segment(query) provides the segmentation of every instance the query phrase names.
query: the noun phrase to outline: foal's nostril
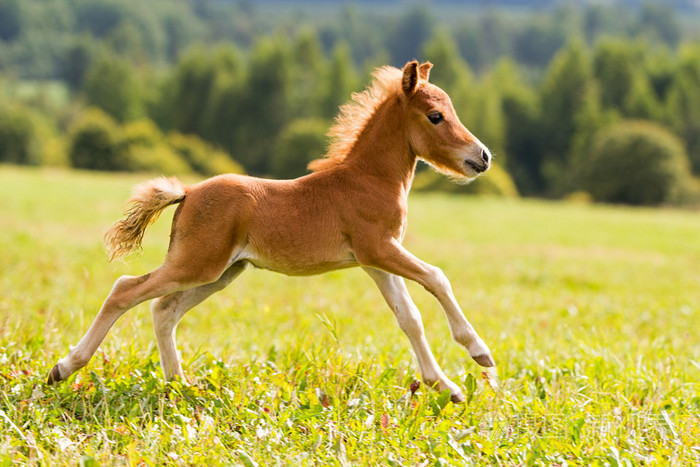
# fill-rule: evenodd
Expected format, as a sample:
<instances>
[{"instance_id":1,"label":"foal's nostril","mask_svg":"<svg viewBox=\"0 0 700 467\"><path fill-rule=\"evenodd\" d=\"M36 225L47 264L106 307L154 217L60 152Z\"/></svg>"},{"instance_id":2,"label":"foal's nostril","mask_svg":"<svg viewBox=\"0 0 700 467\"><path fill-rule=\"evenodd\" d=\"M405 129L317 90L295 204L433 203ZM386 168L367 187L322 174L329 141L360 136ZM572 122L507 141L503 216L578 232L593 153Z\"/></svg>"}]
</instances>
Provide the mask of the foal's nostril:
<instances>
[{"instance_id":1,"label":"foal's nostril","mask_svg":"<svg viewBox=\"0 0 700 467\"><path fill-rule=\"evenodd\" d=\"M489 153L486 149L482 149L481 155L482 157L482 159L487 165L490 161L490 157Z\"/></svg>"}]
</instances>

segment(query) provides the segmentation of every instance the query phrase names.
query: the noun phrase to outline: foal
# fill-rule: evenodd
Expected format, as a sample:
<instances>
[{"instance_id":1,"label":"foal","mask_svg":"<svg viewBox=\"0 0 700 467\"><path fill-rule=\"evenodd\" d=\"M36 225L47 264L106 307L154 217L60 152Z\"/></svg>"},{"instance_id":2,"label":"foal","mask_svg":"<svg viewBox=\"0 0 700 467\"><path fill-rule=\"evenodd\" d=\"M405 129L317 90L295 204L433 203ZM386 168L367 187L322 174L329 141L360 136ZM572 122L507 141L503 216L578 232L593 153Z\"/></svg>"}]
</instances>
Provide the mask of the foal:
<instances>
[{"instance_id":1,"label":"foal","mask_svg":"<svg viewBox=\"0 0 700 467\"><path fill-rule=\"evenodd\" d=\"M488 149L461 124L447 94L428 81L431 64L411 61L401 70L389 66L376 70L372 85L343 107L330 135L334 139L326 157L310 163L311 174L294 180L275 181L235 175L221 175L192 186L183 186L175 179L158 178L137 187L125 218L116 223L104 237L112 260L140 247L145 229L165 207L179 203L173 219L169 249L163 266L140 277L124 276L117 280L86 334L51 370L47 383L62 381L87 364L115 321L131 307L155 297L151 310L165 379L184 376L175 341L176 325L187 311L227 285L249 265L291 275L309 275L359 265L374 280L414 348L423 382L442 391L448 388L455 403L464 399L460 388L445 376L429 348L419 311L410 297L403 278L418 282L440 301L454 338L480 366L496 366L487 346L464 316L442 271L416 258L401 245L407 226L407 198L419 157L454 178L474 178L489 168L492 159Z\"/></svg>"}]
</instances>

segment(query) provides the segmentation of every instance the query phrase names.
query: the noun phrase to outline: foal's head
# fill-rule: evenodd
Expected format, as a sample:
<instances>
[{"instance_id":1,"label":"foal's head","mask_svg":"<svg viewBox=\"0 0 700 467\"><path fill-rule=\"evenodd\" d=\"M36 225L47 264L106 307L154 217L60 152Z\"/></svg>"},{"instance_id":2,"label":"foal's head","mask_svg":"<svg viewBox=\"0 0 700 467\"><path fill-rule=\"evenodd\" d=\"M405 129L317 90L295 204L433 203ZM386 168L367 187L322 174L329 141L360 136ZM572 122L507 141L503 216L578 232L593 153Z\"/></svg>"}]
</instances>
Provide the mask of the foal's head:
<instances>
[{"instance_id":1,"label":"foal's head","mask_svg":"<svg viewBox=\"0 0 700 467\"><path fill-rule=\"evenodd\" d=\"M419 65L416 60L406 64L402 72L402 107L406 113L405 118L410 145L415 154L441 171L458 178L473 178L486 171L491 165L491 153L459 120L449 97L442 89L428 82L429 74L432 64L428 62Z\"/></svg>"}]
</instances>

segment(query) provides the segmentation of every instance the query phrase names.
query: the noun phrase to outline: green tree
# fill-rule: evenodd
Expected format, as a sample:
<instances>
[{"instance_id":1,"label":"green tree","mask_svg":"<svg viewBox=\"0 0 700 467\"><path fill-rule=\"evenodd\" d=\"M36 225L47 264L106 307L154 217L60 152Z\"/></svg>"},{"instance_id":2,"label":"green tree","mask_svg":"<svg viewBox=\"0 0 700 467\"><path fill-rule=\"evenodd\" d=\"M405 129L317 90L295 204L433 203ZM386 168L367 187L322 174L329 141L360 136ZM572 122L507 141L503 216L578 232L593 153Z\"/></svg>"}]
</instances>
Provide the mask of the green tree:
<instances>
[{"instance_id":1,"label":"green tree","mask_svg":"<svg viewBox=\"0 0 700 467\"><path fill-rule=\"evenodd\" d=\"M134 172L146 172L161 175L175 175L192 174L192 169L184 159L174 151L166 145L161 144L154 147L147 147L138 145L130 147L126 153L126 161L125 166L119 169Z\"/></svg>"},{"instance_id":2,"label":"green tree","mask_svg":"<svg viewBox=\"0 0 700 467\"><path fill-rule=\"evenodd\" d=\"M245 116L232 114L230 119L222 120L214 117L219 115L216 109L221 107L221 93L238 83L242 78L242 66L238 50L232 46L222 46L212 53L198 47L187 52L179 62L176 68L172 88L164 96L170 109L173 127L181 133L194 134L216 140L226 131L230 132L235 121L245 118ZM238 112L238 107L231 109Z\"/></svg>"},{"instance_id":3,"label":"green tree","mask_svg":"<svg viewBox=\"0 0 700 467\"><path fill-rule=\"evenodd\" d=\"M644 71L654 92L656 99L660 102L665 102L676 72L677 64L675 54L666 47L656 47L644 54Z\"/></svg>"},{"instance_id":4,"label":"green tree","mask_svg":"<svg viewBox=\"0 0 700 467\"><path fill-rule=\"evenodd\" d=\"M667 95L666 110L668 123L685 142L691 160L693 172L700 175L700 55L700 46L688 46L682 50L679 64Z\"/></svg>"},{"instance_id":5,"label":"green tree","mask_svg":"<svg viewBox=\"0 0 700 467\"><path fill-rule=\"evenodd\" d=\"M215 65L203 48L197 47L186 52L176 66L173 85L171 90L172 94L165 97L169 104L173 126L179 132L186 133L201 134L203 130L202 123L207 111L215 86L217 71Z\"/></svg>"},{"instance_id":6,"label":"green tree","mask_svg":"<svg viewBox=\"0 0 700 467\"><path fill-rule=\"evenodd\" d=\"M424 5L420 4L415 4L401 14L387 39L387 47L392 63L397 66L401 66L410 60L417 58L421 50L423 43L431 37L435 28L436 21L431 10Z\"/></svg>"},{"instance_id":7,"label":"green tree","mask_svg":"<svg viewBox=\"0 0 700 467\"><path fill-rule=\"evenodd\" d=\"M225 78L220 78L217 82L207 117L207 140L215 143L226 149L229 153L238 154L241 142L239 140L239 127L243 125L247 114L242 106L245 83L229 76Z\"/></svg>"},{"instance_id":8,"label":"green tree","mask_svg":"<svg viewBox=\"0 0 700 467\"><path fill-rule=\"evenodd\" d=\"M139 146L147 148L154 148L160 144L163 140L163 136L160 130L151 120L145 119L141 119L129 123L124 126L121 131L120 142L127 147Z\"/></svg>"},{"instance_id":9,"label":"green tree","mask_svg":"<svg viewBox=\"0 0 700 467\"><path fill-rule=\"evenodd\" d=\"M100 108L116 119L121 122L132 120L142 115L143 111L139 85L132 67L124 60L113 56L102 55L90 68L85 79L85 96L88 104Z\"/></svg>"},{"instance_id":10,"label":"green tree","mask_svg":"<svg viewBox=\"0 0 700 467\"><path fill-rule=\"evenodd\" d=\"M164 138L161 132L151 120L143 119L126 124L121 128L118 146L124 154L124 164L122 170L142 172L152 172L165 175L185 174L193 172L192 168L185 159L168 145L164 143Z\"/></svg>"},{"instance_id":11,"label":"green tree","mask_svg":"<svg viewBox=\"0 0 700 467\"><path fill-rule=\"evenodd\" d=\"M540 67L546 66L557 51L565 44L568 33L558 22L553 21L551 17L544 17L539 20L526 23L521 31L518 31L513 42L513 54L522 63L529 65Z\"/></svg>"},{"instance_id":12,"label":"green tree","mask_svg":"<svg viewBox=\"0 0 700 467\"><path fill-rule=\"evenodd\" d=\"M544 182L540 172L543 149L543 136L541 130L541 118L539 97L533 88L525 83L522 79L522 75L514 62L509 60L503 60L496 67L491 77L497 84L500 90L505 139L505 152L508 158L505 164L520 192L524 194L533 194L542 192Z\"/></svg>"},{"instance_id":13,"label":"green tree","mask_svg":"<svg viewBox=\"0 0 700 467\"><path fill-rule=\"evenodd\" d=\"M571 141L571 147L568 158L559 172L549 179L549 194L557 197L585 189L583 180L585 171L591 150L591 145L595 135L603 129L615 124L620 120L620 113L615 109L604 109L599 96L600 91L598 85L591 85L587 90L587 97L575 116L575 132Z\"/></svg>"},{"instance_id":14,"label":"green tree","mask_svg":"<svg viewBox=\"0 0 700 467\"><path fill-rule=\"evenodd\" d=\"M105 39L105 43L113 52L127 60L139 63L143 63L147 61L145 39L140 29L132 22L125 21L119 24L112 29Z\"/></svg>"},{"instance_id":15,"label":"green tree","mask_svg":"<svg viewBox=\"0 0 700 467\"><path fill-rule=\"evenodd\" d=\"M671 6L665 5L650 1L645 1L641 10L638 23L636 30L637 34L653 40L660 40L669 45L676 45L680 40L682 28Z\"/></svg>"},{"instance_id":16,"label":"green tree","mask_svg":"<svg viewBox=\"0 0 700 467\"><path fill-rule=\"evenodd\" d=\"M290 86L293 91L290 96L290 114L295 118L308 118L319 114L323 96L320 90L322 86L326 71L324 58L320 43L315 29L306 29L301 31L293 41L290 60Z\"/></svg>"},{"instance_id":17,"label":"green tree","mask_svg":"<svg viewBox=\"0 0 700 467\"><path fill-rule=\"evenodd\" d=\"M167 139L167 146L184 160L193 169L199 174L207 176L212 176L224 173L235 173L240 174L244 173L243 168L229 157L229 155L213 147L194 135L184 135L176 133L171 133Z\"/></svg>"},{"instance_id":18,"label":"green tree","mask_svg":"<svg viewBox=\"0 0 700 467\"><path fill-rule=\"evenodd\" d=\"M170 4L169 7L164 9L162 20L164 34L166 59L170 62L176 61L179 57L181 51L197 40L202 34L204 28L202 24L191 12L184 4Z\"/></svg>"},{"instance_id":19,"label":"green tree","mask_svg":"<svg viewBox=\"0 0 700 467\"><path fill-rule=\"evenodd\" d=\"M81 89L84 84L85 77L95 57L96 51L93 41L87 36L75 36L72 44L68 47L64 61L63 68L63 79L72 90L76 90Z\"/></svg>"},{"instance_id":20,"label":"green tree","mask_svg":"<svg viewBox=\"0 0 700 467\"><path fill-rule=\"evenodd\" d=\"M601 86L601 98L604 106L622 109L630 93L636 78L642 71L639 58L634 46L629 41L618 39L605 39L598 43L594 51L593 62L594 74Z\"/></svg>"},{"instance_id":21,"label":"green tree","mask_svg":"<svg viewBox=\"0 0 700 467\"><path fill-rule=\"evenodd\" d=\"M343 6L336 22L321 27L320 31L324 44L329 48L335 48L340 44L351 44L352 46L349 50L351 58L355 64L361 64L376 57L385 47L383 46L384 34L378 33L385 21L375 17L352 3L348 3Z\"/></svg>"},{"instance_id":22,"label":"green tree","mask_svg":"<svg viewBox=\"0 0 700 467\"><path fill-rule=\"evenodd\" d=\"M126 170L128 166L128 158L121 141L120 129L115 121L109 115L98 109L94 108L88 110L73 127L69 136L69 158L72 166L76 168L106 171L113 171Z\"/></svg>"},{"instance_id":23,"label":"green tree","mask_svg":"<svg viewBox=\"0 0 700 467\"><path fill-rule=\"evenodd\" d=\"M430 81L442 88L452 95L463 91L474 85L474 79L473 74L467 63L460 55L457 45L450 34L443 30L439 30L423 47L421 56L433 63L434 67L431 71L430 76ZM457 100L453 96L453 100Z\"/></svg>"},{"instance_id":24,"label":"green tree","mask_svg":"<svg viewBox=\"0 0 700 467\"><path fill-rule=\"evenodd\" d=\"M555 56L547 71L541 91L542 115L543 159L540 169L549 190L561 176L567 165L572 148L572 144L577 128L577 118L582 109L597 97L590 59L581 42L572 42Z\"/></svg>"},{"instance_id":25,"label":"green tree","mask_svg":"<svg viewBox=\"0 0 700 467\"><path fill-rule=\"evenodd\" d=\"M623 104L623 112L626 117L636 119L640 119L656 121L661 121L663 118L663 109L662 105L657 98L647 75L640 73L634 77L631 87Z\"/></svg>"},{"instance_id":26,"label":"green tree","mask_svg":"<svg viewBox=\"0 0 700 467\"><path fill-rule=\"evenodd\" d=\"M36 129L34 121L28 109L18 105L12 105L0 104L0 162L29 165L34 165L39 163L39 143L36 136Z\"/></svg>"},{"instance_id":27,"label":"green tree","mask_svg":"<svg viewBox=\"0 0 700 467\"><path fill-rule=\"evenodd\" d=\"M288 121L290 113L290 55L289 50L280 39L265 39L257 43L251 55L250 69L240 103L242 113L237 126L237 139L236 150L232 152L248 171L255 174L266 174L269 170L276 137Z\"/></svg>"},{"instance_id":28,"label":"green tree","mask_svg":"<svg viewBox=\"0 0 700 467\"><path fill-rule=\"evenodd\" d=\"M342 42L335 45L322 88L323 92L320 115L324 118L331 119L337 115L339 106L343 104L349 100L352 92L356 89L358 80L355 74L349 47L346 43Z\"/></svg>"},{"instance_id":29,"label":"green tree","mask_svg":"<svg viewBox=\"0 0 700 467\"><path fill-rule=\"evenodd\" d=\"M689 162L681 141L666 129L656 124L642 121L623 121L617 124L599 131L594 137L583 173L586 188L596 200L618 203L652 205L664 203L676 203L683 200L689 188L691 179L689 168Z\"/></svg>"},{"instance_id":30,"label":"green tree","mask_svg":"<svg viewBox=\"0 0 700 467\"><path fill-rule=\"evenodd\" d=\"M458 27L455 33L460 52L475 70L482 71L487 69L489 65L499 58L512 52L513 36L513 27L506 20L503 14L489 8L485 13L478 16L475 23L464 23L463 27Z\"/></svg>"},{"instance_id":31,"label":"green tree","mask_svg":"<svg viewBox=\"0 0 700 467\"><path fill-rule=\"evenodd\" d=\"M159 18L163 6L156 3L157 7L144 8L144 2L134 2L129 5L128 13L120 27L124 24L129 24L134 26L134 35L138 35L138 42L134 41L134 53L133 57L150 63L158 63L163 61L166 55L165 51L166 47L166 34ZM116 31L111 31L111 36L115 37ZM125 31L119 31L122 35Z\"/></svg>"},{"instance_id":32,"label":"green tree","mask_svg":"<svg viewBox=\"0 0 700 467\"><path fill-rule=\"evenodd\" d=\"M97 0L99 1L80 2L76 11L77 25L79 31L87 31L95 37L101 38L107 35L117 26L123 21L126 15L126 7L124 3L114 0Z\"/></svg>"},{"instance_id":33,"label":"green tree","mask_svg":"<svg viewBox=\"0 0 700 467\"><path fill-rule=\"evenodd\" d=\"M593 43L595 39L604 34L620 30L621 13L618 7L614 6L599 4L591 4L586 7L583 17L583 32L587 43Z\"/></svg>"},{"instance_id":34,"label":"green tree","mask_svg":"<svg viewBox=\"0 0 700 467\"><path fill-rule=\"evenodd\" d=\"M297 119L286 126L277 139L276 149L271 162L272 174L277 178L283 179L299 177L307 173L307 168L308 163L323 156L327 145L326 133L328 126L327 121L316 119Z\"/></svg>"},{"instance_id":35,"label":"green tree","mask_svg":"<svg viewBox=\"0 0 700 467\"><path fill-rule=\"evenodd\" d=\"M7 42L10 42L16 39L20 34L22 30L22 12L20 0L0 0L0 39Z\"/></svg>"}]
</instances>

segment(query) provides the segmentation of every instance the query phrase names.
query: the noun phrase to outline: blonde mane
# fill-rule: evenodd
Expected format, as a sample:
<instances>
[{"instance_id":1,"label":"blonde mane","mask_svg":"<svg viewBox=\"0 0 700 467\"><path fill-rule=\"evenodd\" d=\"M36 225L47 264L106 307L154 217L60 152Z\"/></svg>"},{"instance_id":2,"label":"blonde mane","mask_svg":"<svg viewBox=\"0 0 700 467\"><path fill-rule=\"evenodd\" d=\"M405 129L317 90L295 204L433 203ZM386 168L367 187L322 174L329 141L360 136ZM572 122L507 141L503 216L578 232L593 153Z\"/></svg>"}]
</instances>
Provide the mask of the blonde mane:
<instances>
[{"instance_id":1,"label":"blonde mane","mask_svg":"<svg viewBox=\"0 0 700 467\"><path fill-rule=\"evenodd\" d=\"M340 112L327 134L331 142L327 153L323 158L315 160L308 164L308 168L314 172L333 167L343 162L353 147L357 139L379 106L390 97L401 92L401 85L402 71L394 67L387 66L376 69L373 73L373 81L364 91L352 94L352 100L340 107Z\"/></svg>"}]
</instances>

